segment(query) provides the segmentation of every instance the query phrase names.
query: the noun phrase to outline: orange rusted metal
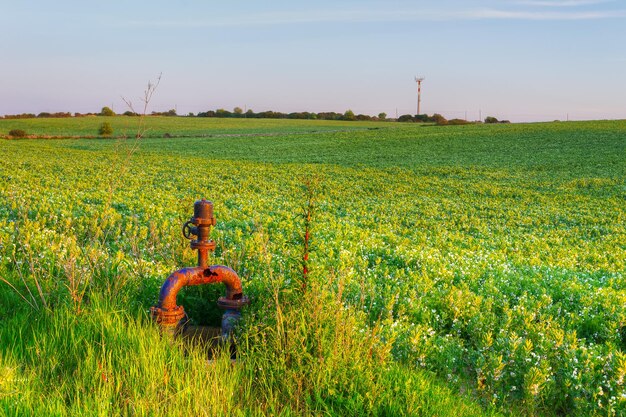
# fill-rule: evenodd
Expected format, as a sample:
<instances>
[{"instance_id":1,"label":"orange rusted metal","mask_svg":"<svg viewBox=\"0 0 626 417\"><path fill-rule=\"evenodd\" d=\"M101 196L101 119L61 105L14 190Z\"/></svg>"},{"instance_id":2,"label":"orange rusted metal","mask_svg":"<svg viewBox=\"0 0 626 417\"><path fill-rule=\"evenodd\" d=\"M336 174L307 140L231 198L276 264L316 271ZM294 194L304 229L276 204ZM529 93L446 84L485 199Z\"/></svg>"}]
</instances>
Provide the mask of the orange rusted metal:
<instances>
[{"instance_id":1,"label":"orange rusted metal","mask_svg":"<svg viewBox=\"0 0 626 417\"><path fill-rule=\"evenodd\" d=\"M186 286L201 285L215 283L224 283L226 290L226 296L218 298L218 306L226 310L222 322L222 336L228 336L239 317L241 308L249 303L248 298L243 295L241 281L236 272L230 268L220 265L207 266L208 250L215 250L215 242L209 239L210 228L216 224L212 202L202 199L194 203L194 216L183 225L183 234L186 238L191 240L190 245L192 249L198 250L198 266L181 269L172 273L166 280L161 288L158 304L151 308L151 313L156 322L168 333L174 333L178 331L181 323L186 316L183 307L178 305L176 300L179 290ZM198 236L196 240L192 240L192 235Z\"/></svg>"}]
</instances>

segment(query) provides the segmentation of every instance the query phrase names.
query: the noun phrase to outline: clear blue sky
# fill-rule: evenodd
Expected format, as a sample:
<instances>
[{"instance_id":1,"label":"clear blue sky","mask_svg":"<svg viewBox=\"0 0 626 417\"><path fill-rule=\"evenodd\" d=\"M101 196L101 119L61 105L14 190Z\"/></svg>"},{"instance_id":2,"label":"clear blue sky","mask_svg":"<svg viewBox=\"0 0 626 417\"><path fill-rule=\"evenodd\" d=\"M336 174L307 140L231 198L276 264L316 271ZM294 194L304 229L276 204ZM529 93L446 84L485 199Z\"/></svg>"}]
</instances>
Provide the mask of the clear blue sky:
<instances>
[{"instance_id":1,"label":"clear blue sky","mask_svg":"<svg viewBox=\"0 0 626 417\"><path fill-rule=\"evenodd\" d=\"M162 72L162 80L149 110L164 111L176 107L179 114L239 106L256 111L329 111L395 115L416 112L415 74L425 76L422 91L422 112L477 119L479 114L520 121L569 119L626 118L626 0L560 0L318 1L149 1L58 1L0 0L0 114L49 111L94 112L106 105L119 112L126 111L121 95L138 103L147 82Z\"/></svg>"}]
</instances>

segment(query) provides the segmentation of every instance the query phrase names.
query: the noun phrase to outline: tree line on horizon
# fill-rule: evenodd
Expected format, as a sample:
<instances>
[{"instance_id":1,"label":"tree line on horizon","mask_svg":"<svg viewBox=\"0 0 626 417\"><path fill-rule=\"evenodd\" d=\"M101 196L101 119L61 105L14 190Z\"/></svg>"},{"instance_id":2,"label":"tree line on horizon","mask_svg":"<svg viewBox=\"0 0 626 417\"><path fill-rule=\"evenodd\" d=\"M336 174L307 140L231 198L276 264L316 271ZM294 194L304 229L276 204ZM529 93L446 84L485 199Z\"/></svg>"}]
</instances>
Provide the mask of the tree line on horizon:
<instances>
[{"instance_id":1,"label":"tree line on horizon","mask_svg":"<svg viewBox=\"0 0 626 417\"><path fill-rule=\"evenodd\" d=\"M286 113L270 110L257 113L250 109L244 112L240 107L235 107L232 112L221 108L216 110L209 110L205 112L191 113L179 116L174 108L164 112L152 112L145 116L188 117L233 118L287 119L329 120L352 121L391 121L404 122L433 123L437 125L458 125L476 123L461 119L452 119L448 120L440 114L436 113L430 116L426 114L413 115L409 114L401 115L397 119L387 118L386 113L382 112L375 116L363 114L356 114L350 109L343 113L331 112L298 112ZM36 115L32 113L26 113L0 116L0 119L60 118L99 116L113 116L117 115L111 108L104 106L99 113L82 113L58 112L54 113L42 112ZM485 118L484 123L511 123L507 120L500 121L494 117L490 116ZM142 115L129 110L119 115L133 117Z\"/></svg>"}]
</instances>

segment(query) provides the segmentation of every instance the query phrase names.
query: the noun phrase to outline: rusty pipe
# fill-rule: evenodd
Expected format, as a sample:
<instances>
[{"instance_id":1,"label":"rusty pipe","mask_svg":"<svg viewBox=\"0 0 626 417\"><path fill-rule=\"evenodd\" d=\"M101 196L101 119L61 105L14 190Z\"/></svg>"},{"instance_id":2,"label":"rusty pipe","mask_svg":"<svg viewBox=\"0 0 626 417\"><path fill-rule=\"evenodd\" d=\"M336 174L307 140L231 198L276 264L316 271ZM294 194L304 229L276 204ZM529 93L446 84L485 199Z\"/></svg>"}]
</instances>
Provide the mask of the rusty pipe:
<instances>
[{"instance_id":1,"label":"rusty pipe","mask_svg":"<svg viewBox=\"0 0 626 417\"><path fill-rule=\"evenodd\" d=\"M236 272L229 267L218 265L207 266L208 252L215 249L215 242L209 239L210 228L216 224L215 218L213 214L213 203L202 198L194 203L194 215L190 220L183 224L182 231L185 238L191 240L190 247L198 252L198 266L180 269L169 276L161 287L158 304L150 309L152 316L165 332L176 334L180 329L180 323L186 315L183 306L177 305L177 296L180 289L186 286L208 284L221 282L225 284L226 290L226 295L219 298L217 303L219 307L225 310L222 320L222 334L225 338L229 336L235 324L241 315L240 311L243 306L249 303L248 297L243 296L241 281ZM198 239L193 239L194 235Z\"/></svg>"},{"instance_id":2,"label":"rusty pipe","mask_svg":"<svg viewBox=\"0 0 626 417\"><path fill-rule=\"evenodd\" d=\"M223 282L226 288L226 296L218 298L218 306L226 310L223 320L222 333L226 336L231 332L233 324L240 315L239 310L250 301L243 295L241 281L236 272L229 267L218 265L214 265L207 268L201 267L184 268L171 274L162 285L157 306L151 308L152 315L165 331L173 334L178 331L180 322L186 316L183 306L177 305L177 296L180 289L186 286L209 284Z\"/></svg>"},{"instance_id":3,"label":"rusty pipe","mask_svg":"<svg viewBox=\"0 0 626 417\"><path fill-rule=\"evenodd\" d=\"M186 268L176 271L170 275L162 286L157 307L161 309L170 311L177 307L176 297L182 287L187 286L199 285L222 282L226 285L226 300L238 300L242 299L242 286L241 281L236 272L228 267L220 265L212 265L207 268L199 267Z\"/></svg>"}]
</instances>

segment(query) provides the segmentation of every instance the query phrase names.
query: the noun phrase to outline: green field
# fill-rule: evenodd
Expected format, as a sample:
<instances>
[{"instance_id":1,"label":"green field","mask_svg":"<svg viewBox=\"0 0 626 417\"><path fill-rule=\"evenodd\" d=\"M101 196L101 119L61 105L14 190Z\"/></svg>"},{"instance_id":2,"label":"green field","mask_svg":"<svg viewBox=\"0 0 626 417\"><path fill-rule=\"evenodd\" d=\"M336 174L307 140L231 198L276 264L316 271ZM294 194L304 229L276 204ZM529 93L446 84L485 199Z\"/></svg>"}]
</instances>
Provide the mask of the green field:
<instances>
[{"instance_id":1,"label":"green field","mask_svg":"<svg viewBox=\"0 0 626 417\"><path fill-rule=\"evenodd\" d=\"M204 136L220 134L237 135L253 134L301 133L322 131L345 130L362 130L391 124L392 123L336 121L314 120L292 120L288 119L279 121L269 119L219 118L212 119L192 117L127 117L123 116L113 117L87 116L76 118L64 118L0 119L0 135L6 135L12 129L21 129L31 135L68 136L98 136L98 128L102 122L109 122L114 130L113 136L135 136L139 128L144 137L161 137L166 134L181 136Z\"/></svg>"},{"instance_id":2,"label":"green field","mask_svg":"<svg viewBox=\"0 0 626 417\"><path fill-rule=\"evenodd\" d=\"M147 118L148 137L140 139L0 140L0 414L13 415L550 415L625 415L626 407L626 121L450 126L441 127L399 123L175 118ZM161 337L147 310L157 301L159 287L170 272L195 263L195 254L180 233L180 225L192 215L193 202L202 196L213 201L218 222L211 236L219 243L211 263L230 265L241 274L245 293L252 298L238 333L239 360L233 366L225 353L208 366L203 352ZM117 134L136 131L137 118L0 120L0 135L17 128L39 135L94 135L101 121L110 120ZM213 304L222 287L188 288L178 299L197 324L217 325L220 313ZM314 198L309 275L302 277L303 214L310 192Z\"/></svg>"}]
</instances>

